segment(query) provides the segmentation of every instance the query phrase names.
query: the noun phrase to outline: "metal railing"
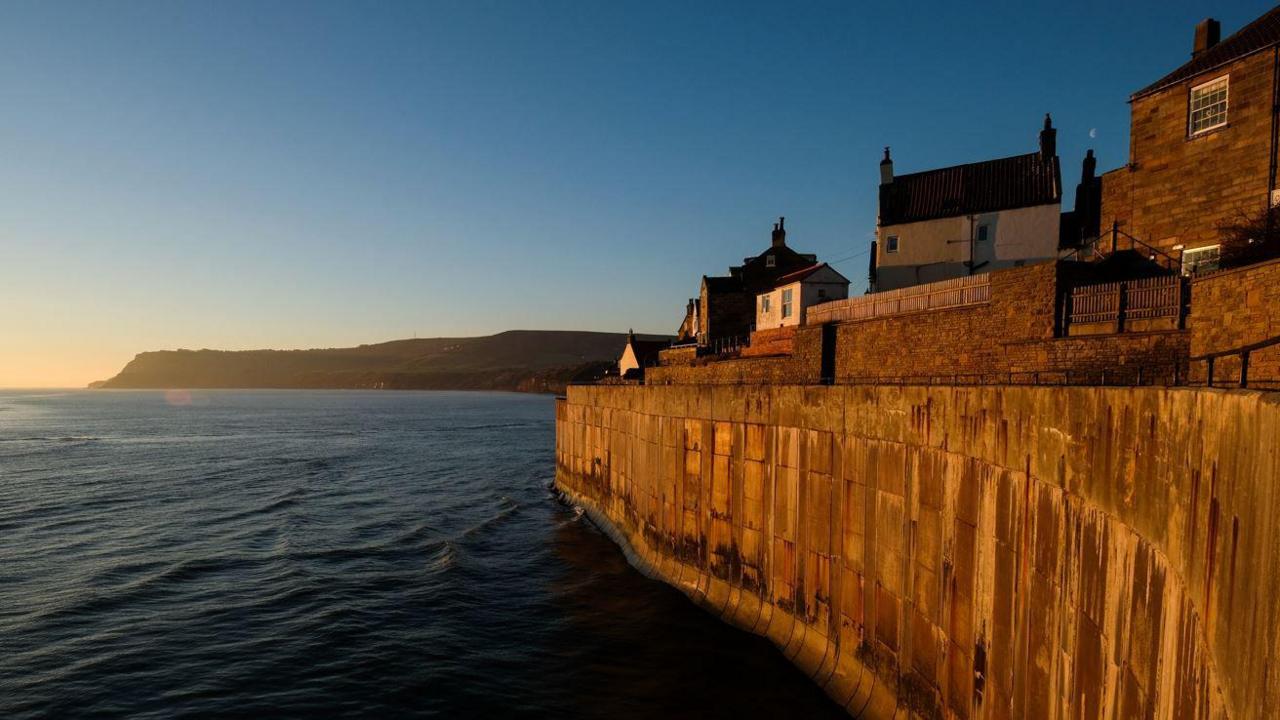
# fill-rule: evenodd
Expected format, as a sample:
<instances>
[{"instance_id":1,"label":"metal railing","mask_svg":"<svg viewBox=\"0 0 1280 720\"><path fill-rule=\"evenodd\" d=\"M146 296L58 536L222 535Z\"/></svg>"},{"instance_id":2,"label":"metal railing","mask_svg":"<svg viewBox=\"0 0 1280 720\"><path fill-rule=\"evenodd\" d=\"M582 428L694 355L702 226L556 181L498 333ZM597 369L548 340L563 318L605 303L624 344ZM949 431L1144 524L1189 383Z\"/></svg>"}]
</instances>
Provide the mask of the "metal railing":
<instances>
[{"instance_id":1,"label":"metal railing","mask_svg":"<svg viewBox=\"0 0 1280 720\"><path fill-rule=\"evenodd\" d=\"M1191 378L1189 361L1122 365L1098 369L1011 371L984 373L947 373L843 377L826 380L815 377L788 378L785 382L755 378L701 378L693 382L659 383L674 385L711 385L752 386L780 384L810 386L982 386L1005 385L1105 387L1224 387L1217 377L1212 385L1205 380ZM1280 377L1249 378L1244 386L1233 380L1229 387L1245 387L1256 390L1280 390ZM572 384L593 384L585 382Z\"/></svg>"},{"instance_id":2,"label":"metal railing","mask_svg":"<svg viewBox=\"0 0 1280 720\"><path fill-rule=\"evenodd\" d=\"M983 304L990 302L990 274L980 274L866 295L860 297L832 301L808 307L805 324L810 325L868 319L924 311L945 309Z\"/></svg>"},{"instance_id":3,"label":"metal railing","mask_svg":"<svg viewBox=\"0 0 1280 720\"><path fill-rule=\"evenodd\" d=\"M1207 363L1206 374L1206 385L1212 388L1215 384L1215 371L1218 360L1229 357L1240 357L1240 365L1237 386L1241 388L1249 387L1250 358L1252 353L1267 348L1280 345L1280 335L1265 340L1231 349L1204 354L1190 358L1190 362L1203 362ZM1263 381L1269 386L1275 381L1268 379Z\"/></svg>"},{"instance_id":4,"label":"metal railing","mask_svg":"<svg viewBox=\"0 0 1280 720\"><path fill-rule=\"evenodd\" d=\"M1142 240L1119 229L1118 222L1113 222L1110 232L1092 240L1081 247L1069 249L1060 255L1060 259L1068 260L1087 261L1103 259L1121 250L1132 250L1143 254L1163 268L1175 274L1182 274L1182 260L1173 256Z\"/></svg>"},{"instance_id":5,"label":"metal railing","mask_svg":"<svg viewBox=\"0 0 1280 720\"><path fill-rule=\"evenodd\" d=\"M750 335L744 335L742 336L737 336L718 338L709 340L706 345L699 346L698 356L719 355L728 355L738 353L743 348L749 345Z\"/></svg>"}]
</instances>

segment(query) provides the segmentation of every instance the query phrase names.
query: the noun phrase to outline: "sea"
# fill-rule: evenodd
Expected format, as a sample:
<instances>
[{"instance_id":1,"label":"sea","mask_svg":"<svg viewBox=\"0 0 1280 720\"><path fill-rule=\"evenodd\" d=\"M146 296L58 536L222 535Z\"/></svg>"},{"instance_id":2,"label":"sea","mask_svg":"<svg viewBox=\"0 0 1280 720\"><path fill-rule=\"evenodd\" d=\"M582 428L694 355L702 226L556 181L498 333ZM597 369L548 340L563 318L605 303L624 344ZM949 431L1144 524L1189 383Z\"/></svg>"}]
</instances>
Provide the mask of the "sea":
<instances>
[{"instance_id":1,"label":"sea","mask_svg":"<svg viewBox=\"0 0 1280 720\"><path fill-rule=\"evenodd\" d=\"M670 587L642 576L589 520L554 494L554 401L550 396L502 393L354 391L0 391L0 719L217 717L660 718L845 717L838 708L770 643L720 622Z\"/></svg>"}]
</instances>

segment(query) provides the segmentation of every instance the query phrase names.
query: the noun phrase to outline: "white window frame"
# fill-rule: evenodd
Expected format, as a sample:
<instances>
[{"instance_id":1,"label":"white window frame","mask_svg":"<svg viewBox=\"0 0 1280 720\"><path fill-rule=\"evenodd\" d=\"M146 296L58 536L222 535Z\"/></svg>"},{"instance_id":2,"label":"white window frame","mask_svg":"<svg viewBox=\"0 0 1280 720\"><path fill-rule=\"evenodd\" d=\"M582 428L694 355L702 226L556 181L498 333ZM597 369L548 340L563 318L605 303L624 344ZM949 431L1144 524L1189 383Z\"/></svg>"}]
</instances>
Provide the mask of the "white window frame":
<instances>
[{"instance_id":1,"label":"white window frame","mask_svg":"<svg viewBox=\"0 0 1280 720\"><path fill-rule=\"evenodd\" d=\"M781 317L784 319L791 317L793 313L793 289L785 289L781 291L782 295L781 306Z\"/></svg>"},{"instance_id":2,"label":"white window frame","mask_svg":"<svg viewBox=\"0 0 1280 720\"><path fill-rule=\"evenodd\" d=\"M1211 251L1215 252L1218 257L1213 268L1209 268L1209 272L1219 267L1216 263L1220 263L1221 244L1216 244L1184 250L1181 255L1182 265L1181 269L1184 276L1189 276L1194 274L1198 269L1199 264L1205 261L1200 261L1194 260L1195 256L1208 254Z\"/></svg>"},{"instance_id":3,"label":"white window frame","mask_svg":"<svg viewBox=\"0 0 1280 720\"><path fill-rule=\"evenodd\" d=\"M1195 137L1228 125L1228 120L1230 103L1229 92L1229 73L1190 88L1188 96L1188 112L1187 119L1188 137ZM1221 120L1212 125L1199 128L1195 127L1197 109L1202 109L1212 106L1208 105L1196 108L1195 104L1197 91L1201 91L1222 82L1223 90Z\"/></svg>"},{"instance_id":4,"label":"white window frame","mask_svg":"<svg viewBox=\"0 0 1280 720\"><path fill-rule=\"evenodd\" d=\"M766 257L765 262L766 267L771 268L776 267L777 260L775 255L770 254Z\"/></svg>"},{"instance_id":5,"label":"white window frame","mask_svg":"<svg viewBox=\"0 0 1280 720\"><path fill-rule=\"evenodd\" d=\"M898 235L890 235L886 237L885 246L885 252L893 254L898 252L899 246L899 239Z\"/></svg>"},{"instance_id":6,"label":"white window frame","mask_svg":"<svg viewBox=\"0 0 1280 720\"><path fill-rule=\"evenodd\" d=\"M762 314L767 315L771 313L771 294L765 294L761 296L761 310Z\"/></svg>"}]
</instances>

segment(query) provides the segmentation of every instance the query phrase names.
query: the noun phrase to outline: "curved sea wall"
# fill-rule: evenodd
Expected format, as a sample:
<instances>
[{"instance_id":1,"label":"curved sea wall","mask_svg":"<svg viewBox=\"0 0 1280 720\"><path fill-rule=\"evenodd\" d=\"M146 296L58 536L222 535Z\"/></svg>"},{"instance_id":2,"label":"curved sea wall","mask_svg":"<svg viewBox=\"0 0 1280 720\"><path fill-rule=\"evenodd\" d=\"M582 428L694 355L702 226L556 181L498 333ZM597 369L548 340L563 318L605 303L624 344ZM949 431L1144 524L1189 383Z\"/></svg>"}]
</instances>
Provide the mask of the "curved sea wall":
<instances>
[{"instance_id":1,"label":"curved sea wall","mask_svg":"<svg viewBox=\"0 0 1280 720\"><path fill-rule=\"evenodd\" d=\"M1265 718L1280 712L1280 669L1270 665L1280 646L1280 489L1280 397L1253 392L1180 388L761 386L572 386L557 410L557 487L620 543L636 567L675 586L723 619L769 638L853 715L871 718Z\"/></svg>"}]
</instances>

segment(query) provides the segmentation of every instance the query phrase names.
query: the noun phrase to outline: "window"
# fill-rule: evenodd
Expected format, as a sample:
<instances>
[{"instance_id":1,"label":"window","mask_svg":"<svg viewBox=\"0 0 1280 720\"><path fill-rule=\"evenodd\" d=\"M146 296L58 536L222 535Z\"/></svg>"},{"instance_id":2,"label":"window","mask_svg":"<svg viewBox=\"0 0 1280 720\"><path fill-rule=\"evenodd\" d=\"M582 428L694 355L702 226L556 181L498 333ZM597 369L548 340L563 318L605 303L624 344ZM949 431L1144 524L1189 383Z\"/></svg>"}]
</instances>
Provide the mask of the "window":
<instances>
[{"instance_id":1,"label":"window","mask_svg":"<svg viewBox=\"0 0 1280 720\"><path fill-rule=\"evenodd\" d=\"M977 226L976 240L980 242L989 240L990 226L986 224L982 224Z\"/></svg>"},{"instance_id":2,"label":"window","mask_svg":"<svg viewBox=\"0 0 1280 720\"><path fill-rule=\"evenodd\" d=\"M761 296L761 312L766 315L771 312L771 294L766 294Z\"/></svg>"},{"instance_id":3,"label":"window","mask_svg":"<svg viewBox=\"0 0 1280 720\"><path fill-rule=\"evenodd\" d=\"M766 267L772 268L776 266L776 256L771 254L767 256L765 261Z\"/></svg>"},{"instance_id":4,"label":"window","mask_svg":"<svg viewBox=\"0 0 1280 720\"><path fill-rule=\"evenodd\" d=\"M817 291L817 296L819 300L826 300L826 290L823 288L819 288Z\"/></svg>"},{"instance_id":5,"label":"window","mask_svg":"<svg viewBox=\"0 0 1280 720\"><path fill-rule=\"evenodd\" d=\"M793 289L786 289L782 291L782 310L781 314L784 319L792 316L793 312L793 304L792 300L793 294Z\"/></svg>"},{"instance_id":6,"label":"window","mask_svg":"<svg viewBox=\"0 0 1280 720\"><path fill-rule=\"evenodd\" d=\"M1182 274L1188 276L1211 271L1219 269L1220 245L1214 245L1187 250L1182 253Z\"/></svg>"},{"instance_id":7,"label":"window","mask_svg":"<svg viewBox=\"0 0 1280 720\"><path fill-rule=\"evenodd\" d=\"M885 245L885 249L887 253L898 253L899 239L897 235L891 235L886 238Z\"/></svg>"},{"instance_id":8,"label":"window","mask_svg":"<svg viewBox=\"0 0 1280 720\"><path fill-rule=\"evenodd\" d=\"M1193 136L1223 126L1227 124L1228 97L1228 76L1224 76L1192 88L1190 92L1189 109L1189 126L1188 135Z\"/></svg>"}]
</instances>

